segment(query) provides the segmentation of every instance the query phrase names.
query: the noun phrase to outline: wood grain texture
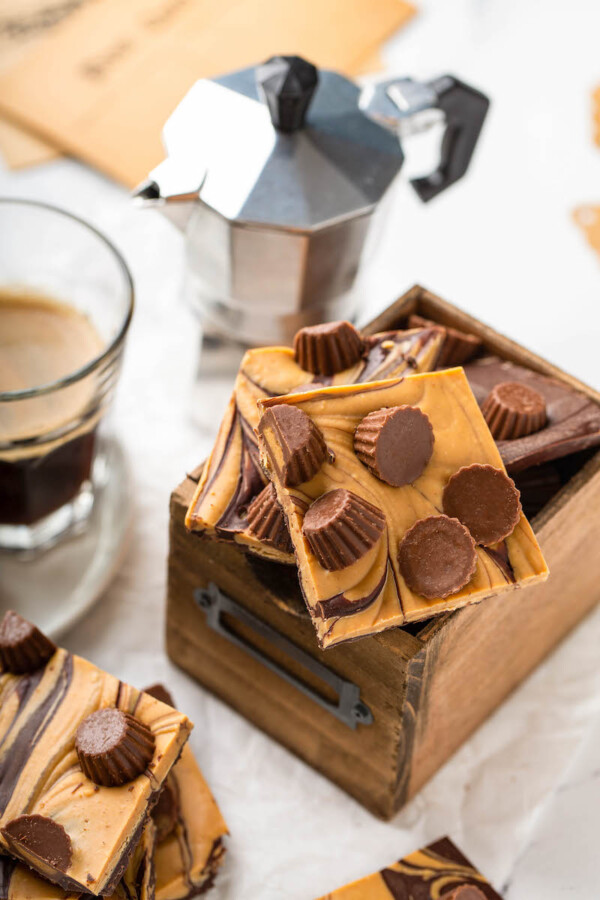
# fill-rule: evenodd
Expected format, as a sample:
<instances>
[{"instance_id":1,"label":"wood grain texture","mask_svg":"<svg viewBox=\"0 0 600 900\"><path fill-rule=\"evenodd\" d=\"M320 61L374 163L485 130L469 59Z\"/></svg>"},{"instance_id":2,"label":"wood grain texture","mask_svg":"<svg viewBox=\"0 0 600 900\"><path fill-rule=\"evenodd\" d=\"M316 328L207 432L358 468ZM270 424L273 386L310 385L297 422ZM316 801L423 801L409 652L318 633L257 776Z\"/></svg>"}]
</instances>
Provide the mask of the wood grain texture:
<instances>
[{"instance_id":1,"label":"wood grain texture","mask_svg":"<svg viewBox=\"0 0 600 900\"><path fill-rule=\"evenodd\" d=\"M240 548L187 533L182 522L195 485L188 477L172 495L168 595L167 640L170 658L244 716L348 792L376 815L389 819L408 800L600 599L600 452L564 486L532 522L552 573L546 583L524 590L519 597L503 596L403 629L397 629L321 652L303 605L294 568L252 560ZM194 588L212 581L238 602L332 670L361 686L361 697L373 711L375 724L351 730L269 669L209 630L192 596ZM488 350L561 380L600 402L600 394L421 288L415 287L368 327L368 333L400 326L411 311L481 336ZM303 668L264 645L260 648L291 672L318 688Z\"/></svg>"}]
</instances>

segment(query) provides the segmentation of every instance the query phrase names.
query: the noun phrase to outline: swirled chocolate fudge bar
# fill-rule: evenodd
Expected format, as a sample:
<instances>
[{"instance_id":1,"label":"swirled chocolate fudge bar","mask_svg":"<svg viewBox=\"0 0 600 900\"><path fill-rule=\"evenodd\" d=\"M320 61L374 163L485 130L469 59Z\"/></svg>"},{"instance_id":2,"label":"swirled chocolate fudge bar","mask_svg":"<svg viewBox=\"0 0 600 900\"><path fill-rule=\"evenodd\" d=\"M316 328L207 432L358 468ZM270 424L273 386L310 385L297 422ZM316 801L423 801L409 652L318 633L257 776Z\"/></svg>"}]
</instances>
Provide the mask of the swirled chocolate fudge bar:
<instances>
[{"instance_id":1,"label":"swirled chocolate fudge bar","mask_svg":"<svg viewBox=\"0 0 600 900\"><path fill-rule=\"evenodd\" d=\"M228 834L227 826L194 757L189 745L184 747L180 758L167 778L158 803L152 813L158 832L158 840L155 855L156 881L156 900L187 900L209 890L212 886L225 855L224 837ZM171 695L161 684L146 688L146 693L174 707Z\"/></svg>"},{"instance_id":2,"label":"swirled chocolate fudge bar","mask_svg":"<svg viewBox=\"0 0 600 900\"><path fill-rule=\"evenodd\" d=\"M546 579L547 567L532 530L521 510L518 490L507 474L495 443L461 368L362 385L340 386L259 401L261 415L258 431L262 464L273 483L294 544L302 590L322 648L402 624L417 621L507 591Z\"/></svg>"},{"instance_id":3,"label":"swirled chocolate fudge bar","mask_svg":"<svg viewBox=\"0 0 600 900\"><path fill-rule=\"evenodd\" d=\"M6 613L0 627L0 852L8 853L66 891L108 895L115 891L142 833L147 814L190 733L192 725L186 717L160 701L119 681L85 660L53 645L39 630L13 612Z\"/></svg>"},{"instance_id":4,"label":"swirled chocolate fudge bar","mask_svg":"<svg viewBox=\"0 0 600 900\"><path fill-rule=\"evenodd\" d=\"M445 339L445 329L430 325L407 331L391 331L364 338L348 323L338 322L303 329L297 334L295 348L275 347L250 350L244 356L231 398L211 455L208 459L186 516L186 528L223 540L236 541L254 553L279 562L294 563L292 546L279 509L260 466L255 430L259 419L257 404L259 400L305 390L316 385L338 385L370 382L409 372L422 372L434 369Z\"/></svg>"},{"instance_id":5,"label":"swirled chocolate fudge bar","mask_svg":"<svg viewBox=\"0 0 600 900\"><path fill-rule=\"evenodd\" d=\"M413 900L484 900L503 900L490 884L448 838L443 838L377 872L325 895L318 900Z\"/></svg>"}]
</instances>

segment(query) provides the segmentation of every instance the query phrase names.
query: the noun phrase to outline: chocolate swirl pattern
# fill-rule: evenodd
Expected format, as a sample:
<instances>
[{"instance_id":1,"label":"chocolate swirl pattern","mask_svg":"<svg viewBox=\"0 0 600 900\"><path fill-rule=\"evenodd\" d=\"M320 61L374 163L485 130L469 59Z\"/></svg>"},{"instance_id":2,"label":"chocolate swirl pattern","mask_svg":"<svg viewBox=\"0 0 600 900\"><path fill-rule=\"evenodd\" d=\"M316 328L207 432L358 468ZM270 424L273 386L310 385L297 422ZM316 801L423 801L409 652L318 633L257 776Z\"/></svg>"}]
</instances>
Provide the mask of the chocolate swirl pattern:
<instances>
[{"instance_id":1,"label":"chocolate swirl pattern","mask_svg":"<svg viewBox=\"0 0 600 900\"><path fill-rule=\"evenodd\" d=\"M286 395L309 385L337 385L362 383L408 373L430 371L434 366L445 336L443 328L427 326L408 331L385 332L365 339L364 353L356 365L332 376L316 375L302 368L294 361L294 350L280 347L251 350L244 357L235 384L233 394L220 427L214 448L207 462L187 514L186 526L191 530L224 540L236 541L255 553L280 562L294 563L293 554L259 538L248 528L247 511L250 504L267 483L260 466L259 453L255 432L259 419L257 404L258 400Z\"/></svg>"},{"instance_id":2,"label":"chocolate swirl pattern","mask_svg":"<svg viewBox=\"0 0 600 900\"><path fill-rule=\"evenodd\" d=\"M450 897L457 888L465 885L476 887L487 900L503 900L487 881L448 838L443 838L410 855L382 870L323 896L318 900L443 900Z\"/></svg>"},{"instance_id":3,"label":"chocolate swirl pattern","mask_svg":"<svg viewBox=\"0 0 600 900\"><path fill-rule=\"evenodd\" d=\"M158 791L180 753L191 729L190 721L180 713L149 696L124 684L81 658L58 649L43 668L25 675L0 674L0 853L9 851L65 891L110 894L120 881L134 848L140 839L149 802ZM82 772L75 749L75 733L80 723L93 712L113 706L135 717L151 731L155 742L153 757L143 773L122 787L102 787L91 782ZM12 830L5 827L22 815L46 817L65 829L73 848L72 860L64 872L38 855L34 857L22 846L10 843Z\"/></svg>"},{"instance_id":4,"label":"chocolate swirl pattern","mask_svg":"<svg viewBox=\"0 0 600 900\"><path fill-rule=\"evenodd\" d=\"M476 546L476 570L465 585L448 596L426 599L410 588L403 576L397 553L401 540L417 521L443 515L443 492L450 478L463 467L478 464L504 471L500 455L461 368L358 386L341 386L260 402L261 411L276 403L293 404L307 414L321 431L330 454L312 480L297 487L286 487L277 475L280 450L274 431L266 427L261 434L262 462L275 485L295 549L303 594L322 648L437 614L519 587L545 580L548 569L532 530L521 511L517 516L515 527L504 542L488 547ZM395 487L379 479L355 455L354 436L358 423L375 410L404 406L417 407L429 418L435 437L432 454L423 471L413 483ZM344 487L384 513L386 525L381 539L351 565L329 572L318 561L303 533L304 512L319 496Z\"/></svg>"}]
</instances>

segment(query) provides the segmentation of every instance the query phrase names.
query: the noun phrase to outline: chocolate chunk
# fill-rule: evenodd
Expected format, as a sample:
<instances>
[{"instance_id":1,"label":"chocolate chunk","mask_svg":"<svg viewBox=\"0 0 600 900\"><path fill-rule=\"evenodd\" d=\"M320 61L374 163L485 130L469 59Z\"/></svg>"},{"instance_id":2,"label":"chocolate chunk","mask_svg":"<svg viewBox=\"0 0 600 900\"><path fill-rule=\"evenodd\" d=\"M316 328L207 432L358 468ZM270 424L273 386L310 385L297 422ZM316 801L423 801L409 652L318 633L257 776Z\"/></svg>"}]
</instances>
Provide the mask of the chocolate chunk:
<instances>
[{"instance_id":1,"label":"chocolate chunk","mask_svg":"<svg viewBox=\"0 0 600 900\"><path fill-rule=\"evenodd\" d=\"M338 321L304 328L297 332L294 341L295 360L301 368L314 374L330 376L354 366L360 360L364 347L364 342L359 332L348 321Z\"/></svg>"},{"instance_id":2,"label":"chocolate chunk","mask_svg":"<svg viewBox=\"0 0 600 900\"><path fill-rule=\"evenodd\" d=\"M434 432L428 417L418 407L404 406L381 409L370 413L357 426L354 438L354 451L362 463L368 467L375 476L389 485L397 487L412 483L422 474L432 456L434 441Z\"/></svg>"},{"instance_id":3,"label":"chocolate chunk","mask_svg":"<svg viewBox=\"0 0 600 900\"><path fill-rule=\"evenodd\" d=\"M270 482L254 499L248 507L247 518L249 533L263 542L287 553L292 553L293 549L291 540L282 509L277 500L274 485Z\"/></svg>"},{"instance_id":4,"label":"chocolate chunk","mask_svg":"<svg viewBox=\"0 0 600 900\"><path fill-rule=\"evenodd\" d=\"M313 553L322 567L329 571L334 571L345 568L363 557L382 535L385 525L385 516L381 510L357 495L345 489L334 489L321 496L310 506L304 518L302 530Z\"/></svg>"},{"instance_id":5,"label":"chocolate chunk","mask_svg":"<svg viewBox=\"0 0 600 900\"><path fill-rule=\"evenodd\" d=\"M151 813L153 821L157 829L156 838L157 843L161 842L172 833L175 829L179 819L180 809L179 792L177 782L173 777L169 776L166 781L160 793L159 798Z\"/></svg>"},{"instance_id":6,"label":"chocolate chunk","mask_svg":"<svg viewBox=\"0 0 600 900\"><path fill-rule=\"evenodd\" d=\"M55 645L41 632L32 624L13 611L7 611L0 625L0 663L3 670L15 674L23 674L34 671L44 666L57 649Z\"/></svg>"},{"instance_id":7,"label":"chocolate chunk","mask_svg":"<svg viewBox=\"0 0 600 900\"><path fill-rule=\"evenodd\" d=\"M154 736L147 726L129 714L115 708L105 708L91 714L82 722L77 730L75 744L80 765L85 775L96 784L110 787L124 784L133 780L144 772L153 757L155 742Z\"/></svg>"},{"instance_id":8,"label":"chocolate chunk","mask_svg":"<svg viewBox=\"0 0 600 900\"><path fill-rule=\"evenodd\" d=\"M482 412L493 436L497 440L510 440L528 435L537 432L545 426L547 419L546 406L544 398L539 392L528 386L518 382L504 382L495 386L486 399L482 407Z\"/></svg>"},{"instance_id":9,"label":"chocolate chunk","mask_svg":"<svg viewBox=\"0 0 600 900\"><path fill-rule=\"evenodd\" d=\"M145 693L173 708L176 708L174 700L171 694L165 686L159 683L157 683L143 689Z\"/></svg>"},{"instance_id":10,"label":"chocolate chunk","mask_svg":"<svg viewBox=\"0 0 600 900\"><path fill-rule=\"evenodd\" d=\"M261 434L267 427L272 429L282 451L281 477L285 486L296 486L313 478L321 466L327 455L327 448L321 432L306 413L298 408L287 404L278 404L266 409L259 423L258 430Z\"/></svg>"},{"instance_id":11,"label":"chocolate chunk","mask_svg":"<svg viewBox=\"0 0 600 900\"><path fill-rule=\"evenodd\" d=\"M466 884L456 888L449 894L444 894L439 900L486 900L486 896L477 886Z\"/></svg>"},{"instance_id":12,"label":"chocolate chunk","mask_svg":"<svg viewBox=\"0 0 600 900\"><path fill-rule=\"evenodd\" d=\"M469 532L456 518L440 515L419 520L406 532L399 545L398 560L400 571L409 588L426 599L443 599L458 591L468 583L474 573L477 563L475 544Z\"/></svg>"},{"instance_id":13,"label":"chocolate chunk","mask_svg":"<svg viewBox=\"0 0 600 900\"><path fill-rule=\"evenodd\" d=\"M482 341L473 335L461 331L448 326L443 326L445 333L445 338L436 362L436 368L447 368L461 365L468 360L472 358L482 345ZM409 328L419 328L440 325L430 320L415 314L409 316L408 324Z\"/></svg>"},{"instance_id":14,"label":"chocolate chunk","mask_svg":"<svg viewBox=\"0 0 600 900\"><path fill-rule=\"evenodd\" d=\"M468 528L477 544L492 545L509 536L513 531L521 516L520 494L511 478L502 470L489 465L475 464L462 468L450 478L443 492L442 504L445 514L457 519Z\"/></svg>"},{"instance_id":15,"label":"chocolate chunk","mask_svg":"<svg viewBox=\"0 0 600 900\"><path fill-rule=\"evenodd\" d=\"M71 864L73 852L71 839L62 825L47 817L37 814L33 815L23 815L7 823L1 830L3 836L11 849L18 853L23 852L29 853L58 871L66 873Z\"/></svg>"}]
</instances>

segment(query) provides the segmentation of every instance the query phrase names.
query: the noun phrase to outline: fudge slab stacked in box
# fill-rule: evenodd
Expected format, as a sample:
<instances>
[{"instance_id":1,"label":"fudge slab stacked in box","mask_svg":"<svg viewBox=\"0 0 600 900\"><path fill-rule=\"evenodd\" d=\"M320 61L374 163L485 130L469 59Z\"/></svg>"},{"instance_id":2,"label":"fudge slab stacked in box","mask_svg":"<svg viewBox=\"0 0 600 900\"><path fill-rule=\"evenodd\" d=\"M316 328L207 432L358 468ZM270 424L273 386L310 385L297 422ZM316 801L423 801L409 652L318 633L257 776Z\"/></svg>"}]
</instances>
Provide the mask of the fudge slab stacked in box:
<instances>
[{"instance_id":1,"label":"fudge slab stacked in box","mask_svg":"<svg viewBox=\"0 0 600 900\"><path fill-rule=\"evenodd\" d=\"M443 838L373 874L323 896L319 900L503 900L480 873L448 838Z\"/></svg>"},{"instance_id":2,"label":"fudge slab stacked in box","mask_svg":"<svg viewBox=\"0 0 600 900\"><path fill-rule=\"evenodd\" d=\"M408 372L430 371L437 365L445 345L446 331L441 327L428 325L411 330L386 332L363 339L349 323L333 323L299 332L295 351L285 347L262 348L250 351L244 356L229 405L220 427L214 448L205 466L186 517L187 528L218 539L236 541L253 552L276 561L294 564L294 557L288 534L261 469L255 432L259 417L257 406L259 400L304 390L312 385L351 384L379 380ZM319 330L324 335L342 327L345 340L341 350L334 358L315 356L302 342L303 336Z\"/></svg>"},{"instance_id":3,"label":"fudge slab stacked in box","mask_svg":"<svg viewBox=\"0 0 600 900\"><path fill-rule=\"evenodd\" d=\"M548 570L532 530L522 512L518 492L505 470L498 450L461 368L368 384L327 388L290 396L259 401L261 416L258 430L262 464L275 486L294 545L303 593L322 648L424 618L545 579Z\"/></svg>"},{"instance_id":4,"label":"fudge slab stacked in box","mask_svg":"<svg viewBox=\"0 0 600 900\"><path fill-rule=\"evenodd\" d=\"M18 859L66 891L108 895L114 892L140 839L150 809L193 727L187 717L156 699L125 684L82 659L54 646L45 636L15 613L6 613L0 631L0 851Z\"/></svg>"}]
</instances>

